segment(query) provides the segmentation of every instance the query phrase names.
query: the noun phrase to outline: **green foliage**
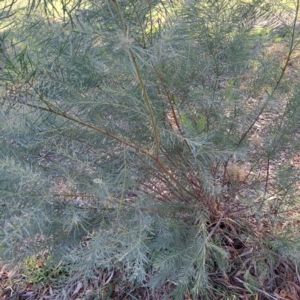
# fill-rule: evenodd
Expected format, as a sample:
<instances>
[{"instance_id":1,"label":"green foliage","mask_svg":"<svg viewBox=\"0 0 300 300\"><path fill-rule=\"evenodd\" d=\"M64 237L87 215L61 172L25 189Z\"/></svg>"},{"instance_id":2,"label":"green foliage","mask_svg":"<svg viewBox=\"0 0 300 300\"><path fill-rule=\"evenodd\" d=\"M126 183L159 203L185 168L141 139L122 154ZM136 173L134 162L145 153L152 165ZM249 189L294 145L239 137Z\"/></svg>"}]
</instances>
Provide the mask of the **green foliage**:
<instances>
[{"instance_id":1,"label":"green foliage","mask_svg":"<svg viewBox=\"0 0 300 300\"><path fill-rule=\"evenodd\" d=\"M52 284L54 280L64 280L67 273L67 267L63 265L61 261L56 264L52 257L40 257L32 256L34 257L27 258L23 264L24 268L23 274L27 283L48 285Z\"/></svg>"},{"instance_id":2,"label":"green foliage","mask_svg":"<svg viewBox=\"0 0 300 300\"><path fill-rule=\"evenodd\" d=\"M78 280L84 281L84 289L95 278L95 270L119 271L133 287L148 286L154 293L168 282L174 283L170 296L181 300L189 295L195 299L213 299L224 292L224 299L234 297L235 290L228 290L229 277L235 277L253 297L257 292L272 293L276 285L274 261L284 248L297 258L300 243L295 239L296 248L290 248L291 235L282 228L283 242L276 236L286 210L296 204L297 196L293 186L298 177L298 170L283 165L269 177L269 168L262 177L257 169L281 157L282 150L288 148L292 158L300 148L297 137L299 125L299 85L286 77L298 48L297 23L299 4L280 10L280 1L275 6L264 0L242 1L198 1L94 0L90 1L57 1L31 2L28 7L4 6L1 15L9 25L0 31L1 51L0 87L1 91L0 146L0 255L6 260L25 260L28 280L38 283L57 276L61 269L43 261L41 266L35 255L49 251L56 258L66 257L71 261L68 281L60 296L67 300L70 286ZM253 139L260 128L260 120L270 115L272 121L261 129L262 145L253 150ZM270 52L272 40L282 36L286 33L276 56ZM265 237L260 236L264 221L270 228ZM102 293L113 294L113 289L105 286ZM282 13L292 21L281 22ZM262 260L257 253L265 253Z\"/></svg>"}]
</instances>

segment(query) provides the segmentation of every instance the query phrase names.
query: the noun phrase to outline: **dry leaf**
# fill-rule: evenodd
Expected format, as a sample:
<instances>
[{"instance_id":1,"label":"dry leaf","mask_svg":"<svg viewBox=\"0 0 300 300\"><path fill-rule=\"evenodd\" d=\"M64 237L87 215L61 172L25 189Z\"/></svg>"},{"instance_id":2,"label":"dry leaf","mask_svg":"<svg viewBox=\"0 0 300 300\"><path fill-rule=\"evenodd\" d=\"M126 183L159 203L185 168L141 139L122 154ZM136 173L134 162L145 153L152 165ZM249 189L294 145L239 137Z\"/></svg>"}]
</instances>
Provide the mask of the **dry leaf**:
<instances>
[{"instance_id":1,"label":"dry leaf","mask_svg":"<svg viewBox=\"0 0 300 300\"><path fill-rule=\"evenodd\" d=\"M104 285L107 285L110 281L112 278L114 274L114 271L112 271L109 277L106 281Z\"/></svg>"},{"instance_id":2,"label":"dry leaf","mask_svg":"<svg viewBox=\"0 0 300 300\"><path fill-rule=\"evenodd\" d=\"M89 295L93 293L93 290L92 289L88 289L85 291L85 295Z\"/></svg>"},{"instance_id":3,"label":"dry leaf","mask_svg":"<svg viewBox=\"0 0 300 300\"><path fill-rule=\"evenodd\" d=\"M76 288L73 293L72 295L74 296L74 295L78 293L83 286L83 285L79 280L76 287Z\"/></svg>"},{"instance_id":4,"label":"dry leaf","mask_svg":"<svg viewBox=\"0 0 300 300\"><path fill-rule=\"evenodd\" d=\"M52 297L54 294L52 289L50 285L49 288L49 292Z\"/></svg>"}]
</instances>

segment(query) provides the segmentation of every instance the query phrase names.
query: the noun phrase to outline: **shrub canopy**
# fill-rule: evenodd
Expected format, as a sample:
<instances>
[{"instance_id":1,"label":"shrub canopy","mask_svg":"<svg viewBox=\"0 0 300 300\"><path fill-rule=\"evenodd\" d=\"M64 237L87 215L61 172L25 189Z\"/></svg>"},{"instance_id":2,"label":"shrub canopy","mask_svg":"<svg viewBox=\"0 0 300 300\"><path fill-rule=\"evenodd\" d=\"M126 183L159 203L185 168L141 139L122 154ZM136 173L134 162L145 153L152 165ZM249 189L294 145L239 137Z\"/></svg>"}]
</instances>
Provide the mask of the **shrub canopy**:
<instances>
[{"instance_id":1,"label":"shrub canopy","mask_svg":"<svg viewBox=\"0 0 300 300\"><path fill-rule=\"evenodd\" d=\"M179 299L189 295L211 299L230 283L229 275L237 277L252 292L272 293L279 282L274 276L277 253L296 261L299 253L298 235L281 225L285 212L298 203L296 187L298 170L278 161L285 150L285 158L294 157L299 146L298 132L300 116L299 107L298 65L294 60L298 51L298 0L294 4L263 0L178 1L114 0L68 1L53 1L3 4L0 17L3 21L0 39L1 46L0 191L0 255L7 260L17 260L47 251L59 256L67 253L72 268L81 270L70 279L70 283L82 276L88 282L94 275L95 268L122 270L128 281L137 286L148 284L154 290L168 282L174 282L173 295ZM243 269L243 276L238 276L237 269ZM83 244L83 238L89 239L88 246ZM235 291L227 291L229 298Z\"/></svg>"}]
</instances>

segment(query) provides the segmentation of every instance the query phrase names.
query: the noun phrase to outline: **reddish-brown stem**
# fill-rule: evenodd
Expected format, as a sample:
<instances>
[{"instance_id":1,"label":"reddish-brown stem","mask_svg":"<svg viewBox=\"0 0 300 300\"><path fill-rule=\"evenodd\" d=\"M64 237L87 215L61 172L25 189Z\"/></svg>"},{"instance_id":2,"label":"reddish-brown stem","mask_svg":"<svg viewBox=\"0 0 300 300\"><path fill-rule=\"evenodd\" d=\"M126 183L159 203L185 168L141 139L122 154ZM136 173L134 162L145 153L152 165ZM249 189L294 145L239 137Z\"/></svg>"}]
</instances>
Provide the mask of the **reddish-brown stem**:
<instances>
[{"instance_id":1,"label":"reddish-brown stem","mask_svg":"<svg viewBox=\"0 0 300 300\"><path fill-rule=\"evenodd\" d=\"M144 154L156 162L157 166L162 170L164 174L168 177L179 187L190 195L194 197L195 195L190 191L184 187L172 173L172 172L165 167L161 162L158 157L153 155L146 150L137 146L118 137L114 135L109 132L98 127L87 123L70 116L56 108L46 103L47 107L45 107L28 103L21 103L24 105L44 111L55 114L73 122L83 126L101 133L119 142L124 145L129 147L139 152ZM44 103L47 101L41 99Z\"/></svg>"},{"instance_id":2,"label":"reddish-brown stem","mask_svg":"<svg viewBox=\"0 0 300 300\"><path fill-rule=\"evenodd\" d=\"M158 76L164 90L166 94L168 101L169 104L171 109L173 118L175 122L177 128L181 135L183 136L183 133L177 117L173 102L171 95L165 83L162 75L152 63L152 65L153 67ZM184 143L185 143L189 150L191 150L189 145L185 139L184 138Z\"/></svg>"},{"instance_id":3,"label":"reddish-brown stem","mask_svg":"<svg viewBox=\"0 0 300 300\"><path fill-rule=\"evenodd\" d=\"M65 113L58 110L56 110L50 107L51 106L45 107L28 103L25 103L27 106L41 110L55 114L74 122L78 124L88 128L99 132L121 143L122 144L131 148L146 155L152 159L156 161L156 157L155 157L146 150L137 146L118 137L112 134L106 130L104 130L96 126L87 123L70 116Z\"/></svg>"}]
</instances>

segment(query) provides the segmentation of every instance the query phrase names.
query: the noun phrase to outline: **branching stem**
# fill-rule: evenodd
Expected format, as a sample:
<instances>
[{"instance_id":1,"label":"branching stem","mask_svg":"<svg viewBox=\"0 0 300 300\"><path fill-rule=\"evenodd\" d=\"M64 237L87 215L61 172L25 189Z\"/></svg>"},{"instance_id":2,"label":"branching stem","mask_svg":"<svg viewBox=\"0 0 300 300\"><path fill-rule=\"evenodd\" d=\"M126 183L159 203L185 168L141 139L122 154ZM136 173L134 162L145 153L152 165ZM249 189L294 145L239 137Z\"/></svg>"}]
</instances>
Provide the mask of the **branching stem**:
<instances>
[{"instance_id":1,"label":"branching stem","mask_svg":"<svg viewBox=\"0 0 300 300\"><path fill-rule=\"evenodd\" d=\"M45 107L28 103L21 103L28 106L34 108L51 113L55 114L83 126L101 133L119 142L124 145L129 147L137 151L146 155L151 159L155 161L158 166L163 172L167 176L171 179L176 186L180 188L190 195L194 198L196 196L192 192L188 190L185 186L181 184L179 180L173 175L171 171L167 169L157 156L153 156L150 152L142 148L124 140L114 135L109 132L98 127L87 123L77 119L61 111L49 106ZM185 202L188 202L187 198Z\"/></svg>"},{"instance_id":2,"label":"branching stem","mask_svg":"<svg viewBox=\"0 0 300 300\"><path fill-rule=\"evenodd\" d=\"M124 145L129 147L148 156L149 157L154 160L156 160L156 156L155 158L151 153L144 149L131 143L124 140L112 134L106 130L104 130L96 126L87 123L70 116L64 112L56 110L50 106L46 107L28 103L24 104L28 106L34 108L54 114L58 115L64 118L74 122L78 124L88 128L99 132L119 142Z\"/></svg>"}]
</instances>

